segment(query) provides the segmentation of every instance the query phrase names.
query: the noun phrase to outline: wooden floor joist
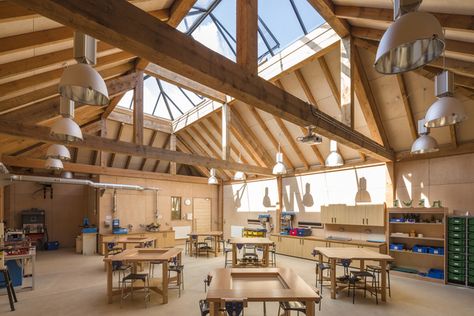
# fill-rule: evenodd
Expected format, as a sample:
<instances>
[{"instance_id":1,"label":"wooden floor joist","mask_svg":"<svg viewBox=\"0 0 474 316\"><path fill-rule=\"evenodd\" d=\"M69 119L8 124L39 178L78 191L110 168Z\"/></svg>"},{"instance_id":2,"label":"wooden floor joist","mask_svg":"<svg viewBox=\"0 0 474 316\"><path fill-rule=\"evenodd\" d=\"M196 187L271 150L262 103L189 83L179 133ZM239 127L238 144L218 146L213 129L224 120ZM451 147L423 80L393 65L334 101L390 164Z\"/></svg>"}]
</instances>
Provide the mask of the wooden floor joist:
<instances>
[{"instance_id":1,"label":"wooden floor joist","mask_svg":"<svg viewBox=\"0 0 474 316\"><path fill-rule=\"evenodd\" d=\"M305 102L285 92L259 77L252 76L232 61L200 44L190 37L172 28L143 11L124 1L107 2L62 0L13 0L18 4L23 5L41 14L67 26L72 27L124 50L146 59L184 76L192 76L193 80L245 102L300 126L315 125L315 131L324 136L383 161L390 161L394 159L393 151L383 147L364 135L353 130L324 113L312 108ZM123 21L134 21L137 23L123 23ZM112 11L115 18L109 18ZM321 0L314 0L318 3L325 2Z\"/></svg>"}]
</instances>

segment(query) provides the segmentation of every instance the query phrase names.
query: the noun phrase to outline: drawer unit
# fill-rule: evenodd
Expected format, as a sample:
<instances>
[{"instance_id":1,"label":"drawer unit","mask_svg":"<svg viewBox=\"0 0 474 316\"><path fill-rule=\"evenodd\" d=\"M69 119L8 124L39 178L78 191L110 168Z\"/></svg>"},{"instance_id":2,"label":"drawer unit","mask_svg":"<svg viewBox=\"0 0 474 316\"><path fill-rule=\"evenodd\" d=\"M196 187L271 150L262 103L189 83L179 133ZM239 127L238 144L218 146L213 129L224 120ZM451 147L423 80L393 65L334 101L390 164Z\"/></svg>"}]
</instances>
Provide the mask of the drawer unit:
<instances>
[{"instance_id":1,"label":"drawer unit","mask_svg":"<svg viewBox=\"0 0 474 316\"><path fill-rule=\"evenodd\" d=\"M450 226L453 225L460 225L464 226L466 223L466 218L460 217L452 217L448 218L448 223Z\"/></svg>"},{"instance_id":2,"label":"drawer unit","mask_svg":"<svg viewBox=\"0 0 474 316\"><path fill-rule=\"evenodd\" d=\"M448 281L451 282L458 283L462 283L464 284L466 280L466 278L465 274L458 274L450 272L448 274Z\"/></svg>"},{"instance_id":3,"label":"drawer unit","mask_svg":"<svg viewBox=\"0 0 474 316\"><path fill-rule=\"evenodd\" d=\"M449 252L462 253L466 252L465 251L465 247L457 246L448 245L448 248Z\"/></svg>"},{"instance_id":4,"label":"drawer unit","mask_svg":"<svg viewBox=\"0 0 474 316\"><path fill-rule=\"evenodd\" d=\"M464 232L466 231L466 227L465 225L453 224L449 224L448 228L450 232Z\"/></svg>"},{"instance_id":5,"label":"drawer unit","mask_svg":"<svg viewBox=\"0 0 474 316\"><path fill-rule=\"evenodd\" d=\"M456 261L465 261L466 259L466 255L461 253L449 253L448 258L449 261L453 260Z\"/></svg>"},{"instance_id":6,"label":"drawer unit","mask_svg":"<svg viewBox=\"0 0 474 316\"><path fill-rule=\"evenodd\" d=\"M466 233L464 232L450 231L449 234L448 233L450 239L453 238L461 239L465 239L466 237Z\"/></svg>"},{"instance_id":7,"label":"drawer unit","mask_svg":"<svg viewBox=\"0 0 474 316\"><path fill-rule=\"evenodd\" d=\"M463 248L464 248L466 244L466 240L465 239L461 239L453 238L454 239L449 239L448 244L451 246L459 246Z\"/></svg>"},{"instance_id":8,"label":"drawer unit","mask_svg":"<svg viewBox=\"0 0 474 316\"><path fill-rule=\"evenodd\" d=\"M470 284L470 275L471 269L474 274L474 261L471 265L471 260L474 260L474 232L470 232L471 222L474 226L474 218L466 217L448 217L447 234L448 238L447 242L448 248L448 254L446 266L448 272L447 277L448 282L466 286Z\"/></svg>"},{"instance_id":9,"label":"drawer unit","mask_svg":"<svg viewBox=\"0 0 474 316\"><path fill-rule=\"evenodd\" d=\"M451 271L453 271L455 269L465 269L466 265L466 263L465 261L453 260L449 260L448 263L450 272Z\"/></svg>"}]
</instances>

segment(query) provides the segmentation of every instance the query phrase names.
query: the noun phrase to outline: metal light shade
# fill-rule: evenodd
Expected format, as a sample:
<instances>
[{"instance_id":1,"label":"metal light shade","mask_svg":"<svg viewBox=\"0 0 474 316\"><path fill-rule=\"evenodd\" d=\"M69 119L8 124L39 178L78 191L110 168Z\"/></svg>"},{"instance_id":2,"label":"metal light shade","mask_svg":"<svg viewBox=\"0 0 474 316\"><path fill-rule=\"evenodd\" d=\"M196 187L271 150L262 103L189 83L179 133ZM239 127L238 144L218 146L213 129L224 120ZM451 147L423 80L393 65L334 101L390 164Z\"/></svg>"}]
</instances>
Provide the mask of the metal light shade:
<instances>
[{"instance_id":1,"label":"metal light shade","mask_svg":"<svg viewBox=\"0 0 474 316\"><path fill-rule=\"evenodd\" d=\"M246 176L244 172L241 171L237 171L234 175L234 180L242 181L246 180Z\"/></svg>"},{"instance_id":2,"label":"metal light shade","mask_svg":"<svg viewBox=\"0 0 474 316\"><path fill-rule=\"evenodd\" d=\"M99 73L91 66L87 64L80 63L73 65L66 68L63 73L59 85L59 92L61 96L66 97L76 102L91 105L97 105L101 106L109 103L108 91L105 82Z\"/></svg>"},{"instance_id":3,"label":"metal light shade","mask_svg":"<svg viewBox=\"0 0 474 316\"><path fill-rule=\"evenodd\" d=\"M283 154L280 152L279 151L276 155L276 163L273 169L272 173L275 175L283 175L287 173L286 167L283 162Z\"/></svg>"},{"instance_id":4,"label":"metal light shade","mask_svg":"<svg viewBox=\"0 0 474 316\"><path fill-rule=\"evenodd\" d=\"M384 34L377 49L376 58L374 67L379 73L388 74L396 74L412 70L420 67L428 63L441 56L445 46L443 30L438 20L431 14L424 12L415 11L404 14L393 22Z\"/></svg>"},{"instance_id":5,"label":"metal light shade","mask_svg":"<svg viewBox=\"0 0 474 316\"><path fill-rule=\"evenodd\" d=\"M208 184L213 185L217 185L219 183L217 178L216 175L216 171L213 167L210 171L210 176L208 180Z\"/></svg>"},{"instance_id":6,"label":"metal light shade","mask_svg":"<svg viewBox=\"0 0 474 316\"><path fill-rule=\"evenodd\" d=\"M467 119L464 107L456 98L450 96L446 96L440 98L431 105L427 112L425 116L425 126L431 128L441 127L458 123Z\"/></svg>"},{"instance_id":7,"label":"metal light shade","mask_svg":"<svg viewBox=\"0 0 474 316\"><path fill-rule=\"evenodd\" d=\"M358 190L355 197L355 202L358 203L370 203L371 201L371 197L368 191L367 190L367 181L365 177L361 177L359 180Z\"/></svg>"},{"instance_id":8,"label":"metal light shade","mask_svg":"<svg viewBox=\"0 0 474 316\"><path fill-rule=\"evenodd\" d=\"M428 135L420 135L420 137L416 139L412 145L411 149L411 153L414 154L420 154L434 152L439 151L439 147L437 141L432 137Z\"/></svg>"},{"instance_id":9,"label":"metal light shade","mask_svg":"<svg viewBox=\"0 0 474 316\"><path fill-rule=\"evenodd\" d=\"M326 166L331 167L336 167L344 165L344 161L341 155L336 151L332 151L327 157L325 163Z\"/></svg>"},{"instance_id":10,"label":"metal light shade","mask_svg":"<svg viewBox=\"0 0 474 316\"><path fill-rule=\"evenodd\" d=\"M66 146L57 144L52 144L48 149L46 155L47 158L53 158L63 160L70 160L71 158L70 153Z\"/></svg>"},{"instance_id":11,"label":"metal light shade","mask_svg":"<svg viewBox=\"0 0 474 316\"><path fill-rule=\"evenodd\" d=\"M81 140L83 139L81 130L75 121L70 118L62 117L56 121L51 128L50 133L51 135L59 140L71 142Z\"/></svg>"},{"instance_id":12,"label":"metal light shade","mask_svg":"<svg viewBox=\"0 0 474 316\"><path fill-rule=\"evenodd\" d=\"M47 160L45 162L45 167L46 169L55 170L59 170L63 169L63 164L61 160L53 158L47 158Z\"/></svg>"}]
</instances>

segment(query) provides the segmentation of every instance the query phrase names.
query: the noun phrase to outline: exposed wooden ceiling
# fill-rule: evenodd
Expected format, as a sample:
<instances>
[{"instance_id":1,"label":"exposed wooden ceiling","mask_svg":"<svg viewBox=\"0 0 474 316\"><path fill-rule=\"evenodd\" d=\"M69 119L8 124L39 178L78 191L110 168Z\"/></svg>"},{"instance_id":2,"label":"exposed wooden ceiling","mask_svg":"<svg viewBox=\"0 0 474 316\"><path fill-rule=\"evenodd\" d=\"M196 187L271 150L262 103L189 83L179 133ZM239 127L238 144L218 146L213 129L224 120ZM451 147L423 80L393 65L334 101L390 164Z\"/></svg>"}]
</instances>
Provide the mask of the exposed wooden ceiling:
<instances>
[{"instance_id":1,"label":"exposed wooden ceiling","mask_svg":"<svg viewBox=\"0 0 474 316\"><path fill-rule=\"evenodd\" d=\"M329 137L340 140L339 150L347 162L364 163L372 161L371 155L379 159L411 159L407 152L416 136L416 123L434 100L433 76L443 68L443 60L438 60L423 69L396 76L383 76L374 71L372 66L378 41L391 21L391 1L377 0L365 1L362 8L359 1L347 0L308 0L340 37L352 35L354 46L354 70L353 81L355 94L353 120L354 131L365 137L361 143L357 140L349 140L352 134L342 129L341 118L340 47L338 39L323 28L312 33L314 38L296 43L258 68L258 76L276 85L275 89L261 82L259 78L241 76L236 72L235 78L243 78L252 84L244 95L230 86L224 89L208 79L200 80L196 75L189 79L182 73L175 73L165 68L166 61L159 66L149 63L153 56L140 56L100 40L98 44L98 63L96 67L106 80L113 97L110 105L103 107L77 105L76 120L83 128L83 132L118 141L133 143L133 115L115 107L125 92L134 88L138 71L144 69L146 73L198 92L217 101L229 100L232 116L230 128L230 162L237 162L240 156L243 164L256 166L263 169L271 168L279 145L284 155L287 166L295 172L305 172L324 169L324 159L329 153ZM56 119L58 111L57 85L65 64L72 63L72 40L73 30L10 1L0 1L0 120L48 126ZM474 6L464 1L447 1L425 0L421 9L435 14L446 29L447 44L445 66L456 74L456 96L465 106L469 116L474 119ZM176 151L220 160L222 131L219 105L209 103L176 120L185 123L177 130L171 122L158 118L145 116L142 145L159 148L170 148L170 133L176 130ZM75 164L127 169L152 173L168 173L172 168L168 161L137 155L104 152L84 147L73 150ZM474 125L468 121L453 128L432 129L431 133L443 148L438 155L470 152L474 146ZM40 140L3 134L0 138L0 151L11 166L16 166L12 156L24 159L16 165L25 169L25 158L41 159L47 146ZM299 100L310 103L330 119L330 124L319 122L319 132L325 136L322 144L311 146L295 142L296 137L303 134L305 125L312 123L312 119L302 119L295 110L274 107L279 97L302 111L306 108ZM166 1L141 0L129 2L175 28L196 1L185 0ZM195 163L193 167L177 164L178 174L208 176L208 169ZM264 104L256 99L255 87L266 90L273 99ZM201 52L204 60L210 56L207 51L190 40L192 50ZM228 181L232 176L232 171L220 167L218 175ZM253 58L250 52L244 53L240 59ZM237 98L232 100L224 94L233 95ZM281 94L279 89L284 90L288 95ZM315 49L315 42L322 46ZM256 71L249 67L246 72Z\"/></svg>"}]
</instances>

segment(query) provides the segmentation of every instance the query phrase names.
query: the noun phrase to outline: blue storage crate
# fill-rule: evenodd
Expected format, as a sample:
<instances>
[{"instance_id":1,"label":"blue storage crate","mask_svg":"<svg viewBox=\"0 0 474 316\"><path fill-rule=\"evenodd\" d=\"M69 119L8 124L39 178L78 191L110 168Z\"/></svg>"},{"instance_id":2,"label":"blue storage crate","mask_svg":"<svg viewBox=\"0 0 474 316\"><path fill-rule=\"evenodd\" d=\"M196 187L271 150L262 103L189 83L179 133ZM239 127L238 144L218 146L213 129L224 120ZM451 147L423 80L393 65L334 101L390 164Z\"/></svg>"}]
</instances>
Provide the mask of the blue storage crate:
<instances>
[{"instance_id":1,"label":"blue storage crate","mask_svg":"<svg viewBox=\"0 0 474 316\"><path fill-rule=\"evenodd\" d=\"M97 233L98 231L97 227L89 227L85 228L82 228L82 233Z\"/></svg>"},{"instance_id":2,"label":"blue storage crate","mask_svg":"<svg viewBox=\"0 0 474 316\"><path fill-rule=\"evenodd\" d=\"M395 223L405 222L404 221L404 219L402 218L390 218L390 222Z\"/></svg>"},{"instance_id":3,"label":"blue storage crate","mask_svg":"<svg viewBox=\"0 0 474 316\"><path fill-rule=\"evenodd\" d=\"M444 247L429 247L428 252L428 253L438 255L444 255Z\"/></svg>"},{"instance_id":4,"label":"blue storage crate","mask_svg":"<svg viewBox=\"0 0 474 316\"><path fill-rule=\"evenodd\" d=\"M312 232L310 228L297 228L297 236L309 236L313 233Z\"/></svg>"},{"instance_id":5,"label":"blue storage crate","mask_svg":"<svg viewBox=\"0 0 474 316\"><path fill-rule=\"evenodd\" d=\"M414 245L412 249L413 252L422 253L428 253L428 250L430 247L418 245Z\"/></svg>"},{"instance_id":6,"label":"blue storage crate","mask_svg":"<svg viewBox=\"0 0 474 316\"><path fill-rule=\"evenodd\" d=\"M128 229L126 228L113 228L113 229L112 233L115 234L128 234Z\"/></svg>"},{"instance_id":7,"label":"blue storage crate","mask_svg":"<svg viewBox=\"0 0 474 316\"><path fill-rule=\"evenodd\" d=\"M391 243L389 247L390 247L390 250L403 250L405 246L404 244L400 243Z\"/></svg>"},{"instance_id":8,"label":"blue storage crate","mask_svg":"<svg viewBox=\"0 0 474 316\"><path fill-rule=\"evenodd\" d=\"M9 260L5 262L5 266L6 266L8 270L14 287L21 286L22 284L22 268L20 264L19 264L17 260ZM3 279L3 274L0 274L0 288L5 288L4 277Z\"/></svg>"},{"instance_id":9,"label":"blue storage crate","mask_svg":"<svg viewBox=\"0 0 474 316\"><path fill-rule=\"evenodd\" d=\"M433 268L429 270L426 276L431 278L440 279L444 279L444 271L440 269L433 269Z\"/></svg>"},{"instance_id":10,"label":"blue storage crate","mask_svg":"<svg viewBox=\"0 0 474 316\"><path fill-rule=\"evenodd\" d=\"M57 250L59 247L59 242L57 241L53 241L45 243L45 250Z\"/></svg>"}]
</instances>

